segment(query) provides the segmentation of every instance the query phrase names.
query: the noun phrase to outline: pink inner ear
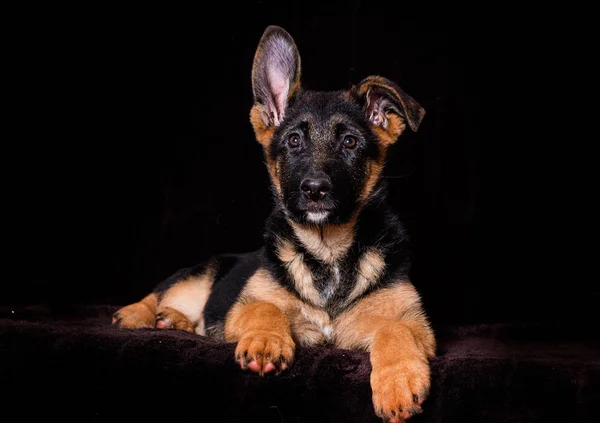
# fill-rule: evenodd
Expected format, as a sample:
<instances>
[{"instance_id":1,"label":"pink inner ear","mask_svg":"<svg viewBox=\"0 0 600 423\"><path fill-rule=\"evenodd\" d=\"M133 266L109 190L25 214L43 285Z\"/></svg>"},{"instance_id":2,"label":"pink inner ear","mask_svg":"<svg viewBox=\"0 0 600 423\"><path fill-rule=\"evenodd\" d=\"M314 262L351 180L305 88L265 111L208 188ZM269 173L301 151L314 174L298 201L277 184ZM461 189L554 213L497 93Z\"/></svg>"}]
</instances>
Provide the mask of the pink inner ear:
<instances>
[{"instance_id":1,"label":"pink inner ear","mask_svg":"<svg viewBox=\"0 0 600 423\"><path fill-rule=\"evenodd\" d=\"M270 116L272 116L274 126L279 125L283 119L289 88L289 81L279 69L272 67L269 70L268 77L274 104L272 106L274 110L268 110Z\"/></svg>"},{"instance_id":2,"label":"pink inner ear","mask_svg":"<svg viewBox=\"0 0 600 423\"><path fill-rule=\"evenodd\" d=\"M388 125L388 120L385 115L384 108L387 101L383 95L374 91L369 90L366 97L367 99L367 105L366 109L367 113L367 117L372 124L386 129Z\"/></svg>"}]
</instances>

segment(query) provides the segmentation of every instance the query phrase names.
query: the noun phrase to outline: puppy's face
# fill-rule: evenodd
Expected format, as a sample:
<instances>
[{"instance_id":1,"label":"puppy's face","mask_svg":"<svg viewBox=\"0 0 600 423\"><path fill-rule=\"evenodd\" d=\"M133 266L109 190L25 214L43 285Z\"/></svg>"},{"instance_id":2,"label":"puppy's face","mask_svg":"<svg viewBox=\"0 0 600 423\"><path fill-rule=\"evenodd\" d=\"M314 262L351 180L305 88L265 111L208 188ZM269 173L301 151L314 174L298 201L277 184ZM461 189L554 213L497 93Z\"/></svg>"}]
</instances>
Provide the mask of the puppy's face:
<instances>
[{"instance_id":1,"label":"puppy's face","mask_svg":"<svg viewBox=\"0 0 600 423\"><path fill-rule=\"evenodd\" d=\"M424 115L424 110L392 82L377 76L369 77L348 91L316 92L302 90L300 86L300 57L291 36L280 27L268 27L260 41L255 57L252 76L255 103L251 111L251 120L258 140L264 147L267 164L277 199L290 220L304 224L340 224L349 221L366 201L377 194L377 185L381 172L387 147L395 141L408 124L415 131Z\"/></svg>"},{"instance_id":2,"label":"puppy's face","mask_svg":"<svg viewBox=\"0 0 600 423\"><path fill-rule=\"evenodd\" d=\"M286 110L286 115L275 131L268 147L268 155L275 163L276 174L270 176L278 178L281 200L290 218L299 223L343 223L351 217L365 197L365 191L373 173L378 171L377 164L381 162L382 156L377 140L370 129L361 107L356 100L345 92L320 93L314 92L300 92Z\"/></svg>"}]
</instances>

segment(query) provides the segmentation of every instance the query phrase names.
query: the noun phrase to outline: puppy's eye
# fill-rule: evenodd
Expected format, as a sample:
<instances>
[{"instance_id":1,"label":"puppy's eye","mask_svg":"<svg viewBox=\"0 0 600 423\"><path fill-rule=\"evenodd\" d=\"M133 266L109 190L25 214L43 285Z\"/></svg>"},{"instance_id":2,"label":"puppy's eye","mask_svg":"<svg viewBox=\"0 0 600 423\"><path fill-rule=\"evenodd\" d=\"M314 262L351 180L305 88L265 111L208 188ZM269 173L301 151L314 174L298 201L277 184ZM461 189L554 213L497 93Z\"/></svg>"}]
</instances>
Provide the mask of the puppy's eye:
<instances>
[{"instance_id":1,"label":"puppy's eye","mask_svg":"<svg viewBox=\"0 0 600 423\"><path fill-rule=\"evenodd\" d=\"M343 145L344 147L349 149L353 149L357 146L357 142L355 138L350 136L346 136L343 141Z\"/></svg>"},{"instance_id":2,"label":"puppy's eye","mask_svg":"<svg viewBox=\"0 0 600 423\"><path fill-rule=\"evenodd\" d=\"M299 135L297 134L293 134L289 137L288 142L289 147L294 148L296 148L300 146L301 144L301 139Z\"/></svg>"}]
</instances>

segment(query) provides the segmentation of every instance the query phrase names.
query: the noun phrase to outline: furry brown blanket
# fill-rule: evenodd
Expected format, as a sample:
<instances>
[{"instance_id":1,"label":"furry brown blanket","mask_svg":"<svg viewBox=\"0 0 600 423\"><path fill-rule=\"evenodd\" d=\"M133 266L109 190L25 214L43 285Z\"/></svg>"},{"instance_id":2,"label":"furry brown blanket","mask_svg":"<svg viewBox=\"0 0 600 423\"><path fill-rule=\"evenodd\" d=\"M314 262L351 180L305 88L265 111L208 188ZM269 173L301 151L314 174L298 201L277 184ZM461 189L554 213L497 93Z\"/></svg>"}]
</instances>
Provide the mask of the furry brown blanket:
<instances>
[{"instance_id":1,"label":"furry brown blanket","mask_svg":"<svg viewBox=\"0 0 600 423\"><path fill-rule=\"evenodd\" d=\"M369 379L370 364L366 353L328 348L299 348L294 366L278 377L261 377L240 371L233 359L234 346L185 332L150 329L133 331L110 327L110 316L117 306L88 306L59 311L41 307L0 308L0 379L2 393L2 416L78 418L82 421L116 419L128 416L149 420L168 417L170 421L228 422L377 422L371 406ZM432 363L432 392L424 407L424 414L412 418L411 422L593 422L600 416L600 336L592 336L583 328L578 330L546 324L505 324L438 328L440 340L438 356Z\"/></svg>"}]
</instances>

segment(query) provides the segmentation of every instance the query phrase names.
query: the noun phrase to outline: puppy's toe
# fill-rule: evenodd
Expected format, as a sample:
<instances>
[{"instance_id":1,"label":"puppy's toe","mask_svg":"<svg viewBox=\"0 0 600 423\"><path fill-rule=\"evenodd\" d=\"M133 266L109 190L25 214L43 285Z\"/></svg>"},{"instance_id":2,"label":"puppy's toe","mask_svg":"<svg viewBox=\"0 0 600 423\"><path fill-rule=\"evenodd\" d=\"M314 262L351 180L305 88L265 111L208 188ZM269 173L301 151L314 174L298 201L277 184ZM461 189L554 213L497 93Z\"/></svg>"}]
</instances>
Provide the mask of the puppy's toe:
<instances>
[{"instance_id":1,"label":"puppy's toe","mask_svg":"<svg viewBox=\"0 0 600 423\"><path fill-rule=\"evenodd\" d=\"M281 336L273 333L256 331L248 334L239 341L236 350L236 359L242 368L247 369L260 375L269 374L278 374L287 368L293 360L295 346L293 340L288 336Z\"/></svg>"},{"instance_id":2,"label":"puppy's toe","mask_svg":"<svg viewBox=\"0 0 600 423\"><path fill-rule=\"evenodd\" d=\"M391 422L397 421L402 422L423 411L421 406L427 395L430 382L428 365L421 360L407 358L385 366L374 368L371 375L371 385L373 393L373 404L377 415Z\"/></svg>"}]
</instances>

